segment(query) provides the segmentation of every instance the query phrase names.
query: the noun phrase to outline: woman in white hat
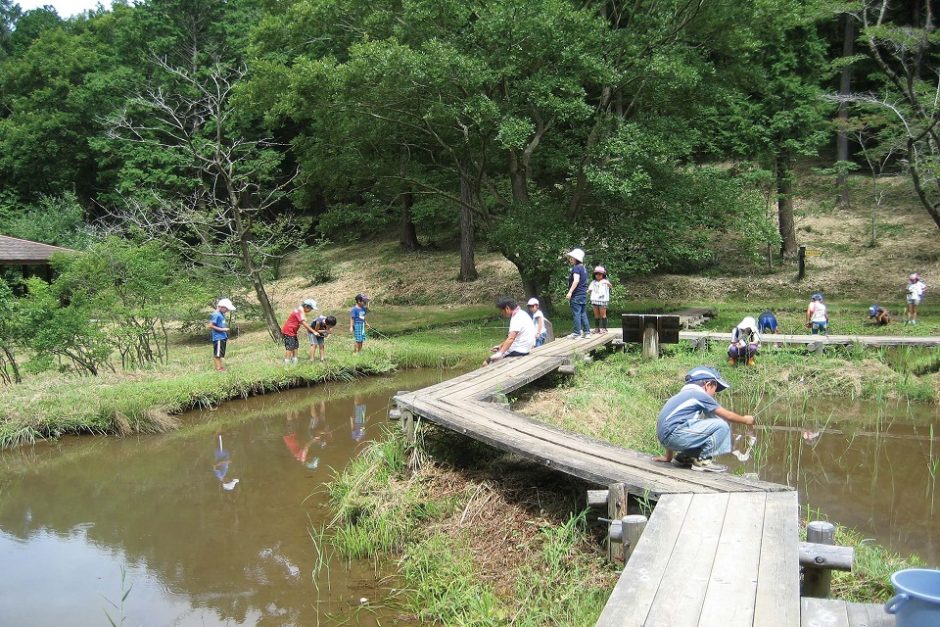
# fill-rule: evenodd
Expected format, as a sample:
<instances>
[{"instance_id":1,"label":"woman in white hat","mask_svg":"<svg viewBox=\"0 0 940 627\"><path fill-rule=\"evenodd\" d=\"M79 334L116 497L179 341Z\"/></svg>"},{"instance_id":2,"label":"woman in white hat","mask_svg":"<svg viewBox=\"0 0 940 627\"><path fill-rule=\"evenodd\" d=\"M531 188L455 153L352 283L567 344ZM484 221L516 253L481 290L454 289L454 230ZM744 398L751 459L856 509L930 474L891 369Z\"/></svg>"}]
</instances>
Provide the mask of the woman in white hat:
<instances>
[{"instance_id":1,"label":"woman in white hat","mask_svg":"<svg viewBox=\"0 0 940 627\"><path fill-rule=\"evenodd\" d=\"M731 343L728 350L729 364L734 365L740 360L744 360L748 366L752 366L755 362L755 357L760 348L761 340L755 319L751 316L747 316L733 329Z\"/></svg>"},{"instance_id":2,"label":"woman in white hat","mask_svg":"<svg viewBox=\"0 0 940 627\"><path fill-rule=\"evenodd\" d=\"M586 311L588 279L588 274L583 264L585 254L583 250L578 247L565 254L571 267L568 278L568 291L565 298L569 300L573 318L573 332L569 337L573 339L586 338L591 334L591 330Z\"/></svg>"},{"instance_id":3,"label":"woman in white hat","mask_svg":"<svg viewBox=\"0 0 940 627\"><path fill-rule=\"evenodd\" d=\"M217 302L215 310L210 317L210 321L207 325L211 333L211 339L213 346L213 354L216 371L223 371L229 327L226 321L225 314L236 309L231 300L227 298L222 298Z\"/></svg>"}]
</instances>

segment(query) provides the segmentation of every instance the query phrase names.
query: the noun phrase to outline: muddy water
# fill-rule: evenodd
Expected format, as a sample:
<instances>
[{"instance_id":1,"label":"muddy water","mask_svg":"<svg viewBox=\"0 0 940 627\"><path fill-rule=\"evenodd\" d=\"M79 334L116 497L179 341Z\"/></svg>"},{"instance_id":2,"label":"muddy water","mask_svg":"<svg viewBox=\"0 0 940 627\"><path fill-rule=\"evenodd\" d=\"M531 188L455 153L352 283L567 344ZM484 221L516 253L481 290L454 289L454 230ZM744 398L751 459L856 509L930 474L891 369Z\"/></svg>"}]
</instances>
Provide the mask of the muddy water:
<instances>
[{"instance_id":1,"label":"muddy water","mask_svg":"<svg viewBox=\"0 0 940 627\"><path fill-rule=\"evenodd\" d=\"M370 440L383 435L389 398L397 389L415 389L452 376L454 372L424 372L308 389L230 403L213 412L196 412L186 417L187 427L169 435L134 438L70 438L55 444L0 454L0 625L104 625L124 619L127 625L365 625L414 623L399 615L388 596L395 582L384 577L390 568L374 563L346 563L335 557L315 575L318 555L308 529L321 526L331 517L323 484Z\"/></svg>"},{"instance_id":2,"label":"muddy water","mask_svg":"<svg viewBox=\"0 0 940 627\"><path fill-rule=\"evenodd\" d=\"M801 504L816 508L833 521L856 528L867 538L872 538L902 554L916 553L934 567L940 566L940 492L936 486L940 476L940 413L935 406L865 402L814 401L812 407L798 400L773 406L765 415L776 424L771 430L757 430L758 441L748 462L740 464L728 455L732 467L742 466L736 472L757 472L762 479L797 486ZM737 446L739 450L745 448L742 440Z\"/></svg>"}]
</instances>

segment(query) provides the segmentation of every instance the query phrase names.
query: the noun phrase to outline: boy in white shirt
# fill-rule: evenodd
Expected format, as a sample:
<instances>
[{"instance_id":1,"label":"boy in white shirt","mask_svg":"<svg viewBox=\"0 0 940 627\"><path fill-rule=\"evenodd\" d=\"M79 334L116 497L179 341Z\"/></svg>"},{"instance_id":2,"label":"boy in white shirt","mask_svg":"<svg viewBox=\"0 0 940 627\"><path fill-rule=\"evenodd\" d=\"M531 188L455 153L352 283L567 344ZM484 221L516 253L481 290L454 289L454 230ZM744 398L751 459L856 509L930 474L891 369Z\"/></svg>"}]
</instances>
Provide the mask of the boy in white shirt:
<instances>
[{"instance_id":1,"label":"boy in white shirt","mask_svg":"<svg viewBox=\"0 0 940 627\"><path fill-rule=\"evenodd\" d=\"M531 317L519 307L515 300L507 298L498 300L497 307L501 312L502 316L510 320L508 337L499 345L495 346L491 349L492 355L484 362L484 366L504 358L524 356L529 354L535 343L535 326Z\"/></svg>"},{"instance_id":2,"label":"boy in white shirt","mask_svg":"<svg viewBox=\"0 0 940 627\"><path fill-rule=\"evenodd\" d=\"M914 273L909 276L909 282L907 286L907 294L906 298L907 306L907 324L916 324L917 313L917 309L922 300L927 287L925 283L920 278L918 273Z\"/></svg>"}]
</instances>

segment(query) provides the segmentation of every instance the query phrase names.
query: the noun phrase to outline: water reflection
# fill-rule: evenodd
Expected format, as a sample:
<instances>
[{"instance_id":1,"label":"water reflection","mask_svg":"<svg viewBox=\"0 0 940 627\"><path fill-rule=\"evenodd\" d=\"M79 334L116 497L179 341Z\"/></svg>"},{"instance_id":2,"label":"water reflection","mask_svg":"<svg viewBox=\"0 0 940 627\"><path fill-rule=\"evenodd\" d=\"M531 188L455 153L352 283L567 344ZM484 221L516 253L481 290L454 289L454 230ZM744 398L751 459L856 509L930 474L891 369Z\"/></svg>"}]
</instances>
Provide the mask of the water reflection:
<instances>
[{"instance_id":1,"label":"water reflection","mask_svg":"<svg viewBox=\"0 0 940 627\"><path fill-rule=\"evenodd\" d=\"M305 390L252 399L193 415L191 427L163 436L118 439L72 438L53 445L0 454L0 625L108 625L104 612L134 625L249 625L414 624L375 600L387 597L382 585L383 569L372 563L347 565L337 558L315 574L318 553L310 534L332 518L324 483L380 430L389 398L398 389L415 389L441 380L441 373L426 372L390 379L381 390L330 400L331 390ZM132 587L122 612L112 606L124 593L126 584ZM373 600L365 611L358 602L363 596Z\"/></svg>"},{"instance_id":2,"label":"water reflection","mask_svg":"<svg viewBox=\"0 0 940 627\"><path fill-rule=\"evenodd\" d=\"M795 486L799 489L801 504L817 509L834 521L856 528L863 534L903 554L916 553L933 566L940 565L940 516L937 511L937 481L940 462L940 417L935 406L816 400L812 406L780 404L775 410L776 422L768 428L758 429L758 440L748 463L731 462L737 472L756 473L763 479Z\"/></svg>"}]
</instances>

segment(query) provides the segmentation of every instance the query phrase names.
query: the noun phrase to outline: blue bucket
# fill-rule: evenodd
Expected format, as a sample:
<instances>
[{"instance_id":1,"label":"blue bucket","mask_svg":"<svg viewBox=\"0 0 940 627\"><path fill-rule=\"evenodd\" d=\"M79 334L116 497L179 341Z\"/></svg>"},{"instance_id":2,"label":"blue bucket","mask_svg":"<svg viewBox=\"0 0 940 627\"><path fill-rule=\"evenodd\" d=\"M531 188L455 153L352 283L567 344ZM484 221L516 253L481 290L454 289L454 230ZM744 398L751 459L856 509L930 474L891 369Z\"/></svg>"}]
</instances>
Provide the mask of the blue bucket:
<instances>
[{"instance_id":1,"label":"blue bucket","mask_svg":"<svg viewBox=\"0 0 940 627\"><path fill-rule=\"evenodd\" d=\"M885 611L896 616L896 627L935 627L940 624L940 570L922 569L906 569L894 573L891 578L896 594L885 606Z\"/></svg>"}]
</instances>

